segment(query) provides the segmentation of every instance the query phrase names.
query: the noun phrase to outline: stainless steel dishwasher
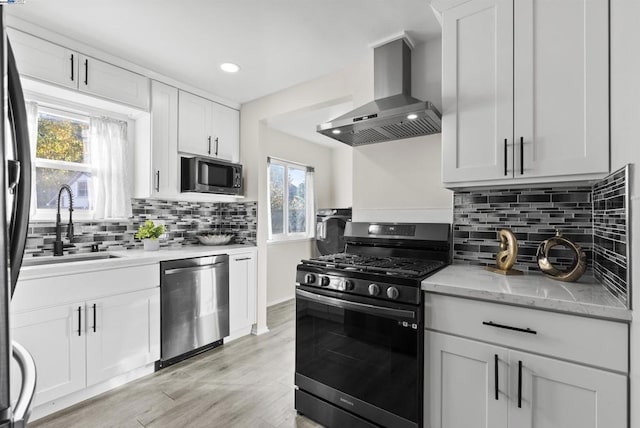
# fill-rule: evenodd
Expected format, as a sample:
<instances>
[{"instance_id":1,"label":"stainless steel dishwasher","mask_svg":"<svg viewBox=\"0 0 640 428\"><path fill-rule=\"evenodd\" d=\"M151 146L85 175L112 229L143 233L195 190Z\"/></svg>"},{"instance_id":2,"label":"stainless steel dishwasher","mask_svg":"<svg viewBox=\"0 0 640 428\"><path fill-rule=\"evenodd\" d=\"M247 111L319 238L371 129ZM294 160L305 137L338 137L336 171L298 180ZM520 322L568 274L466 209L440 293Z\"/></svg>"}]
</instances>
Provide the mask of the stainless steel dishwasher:
<instances>
[{"instance_id":1,"label":"stainless steel dishwasher","mask_svg":"<svg viewBox=\"0 0 640 428\"><path fill-rule=\"evenodd\" d=\"M196 354L213 348L222 344L224 337L229 335L229 255L216 255L218 256L201 257L161 262L161 359L156 365L157 369L177 362Z\"/></svg>"}]
</instances>

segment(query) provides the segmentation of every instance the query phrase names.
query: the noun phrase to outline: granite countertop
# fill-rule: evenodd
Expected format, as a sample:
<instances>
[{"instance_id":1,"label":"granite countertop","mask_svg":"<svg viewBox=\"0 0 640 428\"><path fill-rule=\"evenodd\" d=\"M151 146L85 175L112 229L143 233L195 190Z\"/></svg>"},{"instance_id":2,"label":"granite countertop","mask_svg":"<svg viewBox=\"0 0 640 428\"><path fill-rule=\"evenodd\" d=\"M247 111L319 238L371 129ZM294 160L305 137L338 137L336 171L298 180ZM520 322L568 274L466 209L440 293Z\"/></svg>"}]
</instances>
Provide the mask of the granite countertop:
<instances>
[{"instance_id":1,"label":"granite countertop","mask_svg":"<svg viewBox=\"0 0 640 428\"><path fill-rule=\"evenodd\" d=\"M570 283L553 280L540 273L526 273L522 275L503 275L485 270L483 266L467 265L451 265L422 281L422 290L429 292L523 306L620 321L629 322L632 317L632 312L603 286L591 277L583 276L578 282Z\"/></svg>"},{"instance_id":2,"label":"granite countertop","mask_svg":"<svg viewBox=\"0 0 640 428\"><path fill-rule=\"evenodd\" d=\"M255 251L257 247L253 245L234 244L230 245L213 246L193 245L176 248L164 248L157 251L145 251L141 249L100 252L101 254L114 256L111 258L70 262L64 262L64 255L58 258L63 262L57 263L28 266L23 266L20 270L19 280L22 281L39 278L74 274L135 266L158 263L162 261L221 254L236 254L251 251ZM54 256L45 256L41 259L52 259Z\"/></svg>"}]
</instances>

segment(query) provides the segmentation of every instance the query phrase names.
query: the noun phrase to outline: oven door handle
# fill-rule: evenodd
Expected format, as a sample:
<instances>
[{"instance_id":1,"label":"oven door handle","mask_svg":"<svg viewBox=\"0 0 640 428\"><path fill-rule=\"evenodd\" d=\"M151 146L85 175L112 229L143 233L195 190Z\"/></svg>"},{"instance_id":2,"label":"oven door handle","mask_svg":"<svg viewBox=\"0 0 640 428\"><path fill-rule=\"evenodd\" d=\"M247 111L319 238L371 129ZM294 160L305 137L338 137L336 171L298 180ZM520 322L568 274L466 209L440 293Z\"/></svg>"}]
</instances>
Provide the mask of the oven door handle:
<instances>
[{"instance_id":1,"label":"oven door handle","mask_svg":"<svg viewBox=\"0 0 640 428\"><path fill-rule=\"evenodd\" d=\"M303 298L317 303L326 304L344 309L348 309L376 316L380 316L388 318L401 319L416 319L416 313L412 311L384 307L349 301L317 294L303 290L297 289L296 294Z\"/></svg>"}]
</instances>

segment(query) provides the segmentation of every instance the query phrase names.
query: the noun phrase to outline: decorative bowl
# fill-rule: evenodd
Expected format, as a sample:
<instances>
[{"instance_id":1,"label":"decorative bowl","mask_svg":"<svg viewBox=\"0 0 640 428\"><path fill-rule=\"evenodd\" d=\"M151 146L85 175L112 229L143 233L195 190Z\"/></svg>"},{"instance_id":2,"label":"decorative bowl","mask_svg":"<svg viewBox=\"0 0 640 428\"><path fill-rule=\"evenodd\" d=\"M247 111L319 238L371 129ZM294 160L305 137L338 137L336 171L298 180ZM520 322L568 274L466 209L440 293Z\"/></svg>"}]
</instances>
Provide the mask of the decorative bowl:
<instances>
[{"instance_id":1,"label":"decorative bowl","mask_svg":"<svg viewBox=\"0 0 640 428\"><path fill-rule=\"evenodd\" d=\"M218 235L211 234L209 235L205 234L200 235L195 235L201 244L206 245L223 245L229 243L234 235L226 234L221 234L223 235L217 234Z\"/></svg>"}]
</instances>

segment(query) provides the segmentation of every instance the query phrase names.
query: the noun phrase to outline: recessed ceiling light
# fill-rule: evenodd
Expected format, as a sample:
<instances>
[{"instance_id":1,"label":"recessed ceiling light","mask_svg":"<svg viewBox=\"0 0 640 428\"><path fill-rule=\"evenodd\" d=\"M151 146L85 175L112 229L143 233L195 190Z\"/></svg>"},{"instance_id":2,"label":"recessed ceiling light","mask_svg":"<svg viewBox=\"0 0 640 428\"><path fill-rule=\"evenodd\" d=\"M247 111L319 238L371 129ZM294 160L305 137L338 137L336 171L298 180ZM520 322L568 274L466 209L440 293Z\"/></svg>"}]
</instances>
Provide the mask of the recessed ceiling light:
<instances>
[{"instance_id":1,"label":"recessed ceiling light","mask_svg":"<svg viewBox=\"0 0 640 428\"><path fill-rule=\"evenodd\" d=\"M332 129L332 133L335 134L339 134L342 132L338 129L334 129L333 131Z\"/></svg>"},{"instance_id":2,"label":"recessed ceiling light","mask_svg":"<svg viewBox=\"0 0 640 428\"><path fill-rule=\"evenodd\" d=\"M220 68L224 71L230 73L235 73L239 71L241 69L240 68L237 64L231 63L224 63L220 65Z\"/></svg>"},{"instance_id":3,"label":"recessed ceiling light","mask_svg":"<svg viewBox=\"0 0 640 428\"><path fill-rule=\"evenodd\" d=\"M406 117L408 118L406 119L413 120L417 119L417 114L410 114Z\"/></svg>"}]
</instances>

